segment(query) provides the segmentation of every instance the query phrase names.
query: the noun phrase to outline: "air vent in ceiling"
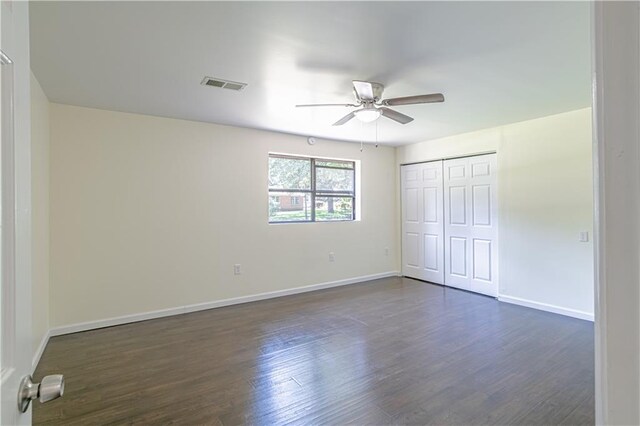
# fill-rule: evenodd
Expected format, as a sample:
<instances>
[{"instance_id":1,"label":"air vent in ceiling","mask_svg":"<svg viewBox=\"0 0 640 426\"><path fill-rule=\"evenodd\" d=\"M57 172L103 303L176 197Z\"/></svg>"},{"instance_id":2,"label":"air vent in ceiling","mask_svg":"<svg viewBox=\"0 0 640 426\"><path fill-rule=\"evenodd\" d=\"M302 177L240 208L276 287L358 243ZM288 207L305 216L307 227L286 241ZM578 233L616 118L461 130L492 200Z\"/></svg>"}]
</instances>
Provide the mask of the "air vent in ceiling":
<instances>
[{"instance_id":1,"label":"air vent in ceiling","mask_svg":"<svg viewBox=\"0 0 640 426\"><path fill-rule=\"evenodd\" d=\"M221 79L212 77L204 77L201 83L202 85L221 88L238 91L242 90L248 85L245 83L235 82Z\"/></svg>"}]
</instances>

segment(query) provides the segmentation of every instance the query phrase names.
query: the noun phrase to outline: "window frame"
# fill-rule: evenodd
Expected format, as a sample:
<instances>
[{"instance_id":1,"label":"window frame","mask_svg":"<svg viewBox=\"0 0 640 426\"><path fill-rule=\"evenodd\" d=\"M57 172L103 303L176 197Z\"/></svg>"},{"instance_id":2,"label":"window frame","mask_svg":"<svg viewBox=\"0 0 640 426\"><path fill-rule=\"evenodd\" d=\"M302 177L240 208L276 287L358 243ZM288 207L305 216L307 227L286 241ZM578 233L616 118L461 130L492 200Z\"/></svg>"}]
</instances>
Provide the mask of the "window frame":
<instances>
[{"instance_id":1,"label":"window frame","mask_svg":"<svg viewBox=\"0 0 640 426\"><path fill-rule=\"evenodd\" d=\"M278 158L298 160L308 160L310 163L310 189L273 189L268 187L268 196L270 197L272 193L305 194L309 194L310 198L310 220L302 220L272 221L270 215L268 215L268 224L314 223L351 222L357 220L356 210L357 186L356 160L350 160L331 158L301 156L284 154L269 153L268 158ZM323 220L316 220L316 198L351 198L352 212L350 219ZM353 177L353 191L339 190L317 190L316 183L317 178L316 173L316 169L351 170ZM350 164L351 167L336 167L317 165L316 162L332 162ZM269 182L269 169L267 179Z\"/></svg>"}]
</instances>

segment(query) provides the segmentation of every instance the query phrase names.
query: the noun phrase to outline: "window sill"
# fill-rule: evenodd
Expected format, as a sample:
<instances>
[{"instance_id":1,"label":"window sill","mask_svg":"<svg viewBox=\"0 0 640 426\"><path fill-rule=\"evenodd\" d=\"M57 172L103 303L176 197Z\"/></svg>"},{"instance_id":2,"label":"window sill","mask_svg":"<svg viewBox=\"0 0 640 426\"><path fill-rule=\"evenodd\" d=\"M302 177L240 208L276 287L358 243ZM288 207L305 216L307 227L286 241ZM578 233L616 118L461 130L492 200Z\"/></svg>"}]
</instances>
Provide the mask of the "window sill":
<instances>
[{"instance_id":1,"label":"window sill","mask_svg":"<svg viewBox=\"0 0 640 426\"><path fill-rule=\"evenodd\" d=\"M317 223L321 224L326 223L337 223L354 222L358 222L361 220L359 219L351 219L349 220L343 220L321 221L292 221L272 222L268 222L269 225L295 224L310 224Z\"/></svg>"}]
</instances>

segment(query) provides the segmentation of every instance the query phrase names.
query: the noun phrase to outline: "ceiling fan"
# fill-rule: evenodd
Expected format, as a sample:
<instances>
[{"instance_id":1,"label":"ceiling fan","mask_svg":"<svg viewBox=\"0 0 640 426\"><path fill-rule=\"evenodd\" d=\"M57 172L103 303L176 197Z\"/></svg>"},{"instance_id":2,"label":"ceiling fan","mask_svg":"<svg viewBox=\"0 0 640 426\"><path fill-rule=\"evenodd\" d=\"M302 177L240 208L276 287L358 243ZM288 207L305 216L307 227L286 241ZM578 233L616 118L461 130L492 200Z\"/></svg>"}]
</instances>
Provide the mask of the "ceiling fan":
<instances>
[{"instance_id":1,"label":"ceiling fan","mask_svg":"<svg viewBox=\"0 0 640 426\"><path fill-rule=\"evenodd\" d=\"M371 122L383 116L402 124L406 124L414 120L413 118L389 108L387 106L396 106L442 102L444 101L444 96L440 93L420 95L386 99L381 99L385 86L379 83L353 80L353 84L354 92L357 104L308 104L296 105L296 107L316 107L320 106L329 107L339 106L360 108L351 112L333 124L335 126L343 125L355 117L364 122Z\"/></svg>"}]
</instances>

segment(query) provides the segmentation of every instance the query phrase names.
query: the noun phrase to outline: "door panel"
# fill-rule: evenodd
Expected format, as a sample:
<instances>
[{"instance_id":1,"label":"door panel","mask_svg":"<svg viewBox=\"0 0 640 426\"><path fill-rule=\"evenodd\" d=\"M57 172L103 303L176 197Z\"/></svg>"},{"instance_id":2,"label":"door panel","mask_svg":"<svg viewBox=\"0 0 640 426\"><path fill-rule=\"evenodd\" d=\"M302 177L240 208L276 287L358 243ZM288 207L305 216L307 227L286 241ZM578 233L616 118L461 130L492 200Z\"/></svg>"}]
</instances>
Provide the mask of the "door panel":
<instances>
[{"instance_id":1,"label":"door panel","mask_svg":"<svg viewBox=\"0 0 640 426\"><path fill-rule=\"evenodd\" d=\"M438 171L436 168L427 168L423 170L423 180L426 181L440 181L440 179Z\"/></svg>"},{"instance_id":2,"label":"door panel","mask_svg":"<svg viewBox=\"0 0 640 426\"><path fill-rule=\"evenodd\" d=\"M410 165L401 167L402 226L402 275L440 284L444 283L444 220L443 195L442 161Z\"/></svg>"},{"instance_id":3,"label":"door panel","mask_svg":"<svg viewBox=\"0 0 640 426\"><path fill-rule=\"evenodd\" d=\"M463 165L450 165L448 168L448 172L449 180L450 182L456 179L463 179L465 176L465 166Z\"/></svg>"},{"instance_id":4,"label":"door panel","mask_svg":"<svg viewBox=\"0 0 640 426\"><path fill-rule=\"evenodd\" d=\"M490 194L491 190L489 185L474 185L473 190L472 206L473 212L473 226L490 226L491 224L490 220L491 210Z\"/></svg>"},{"instance_id":5,"label":"door panel","mask_svg":"<svg viewBox=\"0 0 640 426\"><path fill-rule=\"evenodd\" d=\"M406 255L406 264L411 267L418 268L419 266L419 236L417 233L407 232L406 235L406 249L404 252Z\"/></svg>"},{"instance_id":6,"label":"door panel","mask_svg":"<svg viewBox=\"0 0 640 426\"><path fill-rule=\"evenodd\" d=\"M498 286L497 275L497 184L496 176L497 168L496 154L486 155L447 160L443 163L444 170L445 222L445 285L451 286L497 297Z\"/></svg>"},{"instance_id":7,"label":"door panel","mask_svg":"<svg viewBox=\"0 0 640 426\"><path fill-rule=\"evenodd\" d=\"M459 187L450 187L449 190L449 223L459 225L466 225L466 196L465 192L466 188L458 186Z\"/></svg>"},{"instance_id":8,"label":"door panel","mask_svg":"<svg viewBox=\"0 0 640 426\"><path fill-rule=\"evenodd\" d=\"M466 277L466 266L467 262L466 257L467 252L466 247L467 238L454 237L450 237L450 248L449 252L450 266L450 274L455 275L461 277Z\"/></svg>"},{"instance_id":9,"label":"door panel","mask_svg":"<svg viewBox=\"0 0 640 426\"><path fill-rule=\"evenodd\" d=\"M424 259L424 268L433 271L437 272L439 269L439 241L439 235L425 234L424 237L424 250L425 254Z\"/></svg>"},{"instance_id":10,"label":"door panel","mask_svg":"<svg viewBox=\"0 0 640 426\"><path fill-rule=\"evenodd\" d=\"M473 239L473 256L474 274L474 278L491 282L491 241L478 239Z\"/></svg>"},{"instance_id":11,"label":"door panel","mask_svg":"<svg viewBox=\"0 0 640 426\"><path fill-rule=\"evenodd\" d=\"M407 198L406 205L406 220L413 223L417 224L419 215L418 206L418 188L408 188L405 193Z\"/></svg>"},{"instance_id":12,"label":"door panel","mask_svg":"<svg viewBox=\"0 0 640 426\"><path fill-rule=\"evenodd\" d=\"M487 163L477 163L471 165L472 169L472 177L489 176L490 172L489 164Z\"/></svg>"},{"instance_id":13,"label":"door panel","mask_svg":"<svg viewBox=\"0 0 640 426\"><path fill-rule=\"evenodd\" d=\"M429 188L424 188L423 192L424 196L424 221L428 223L437 223L439 215L437 214L442 207L438 201L439 192L437 188L431 187Z\"/></svg>"}]
</instances>

